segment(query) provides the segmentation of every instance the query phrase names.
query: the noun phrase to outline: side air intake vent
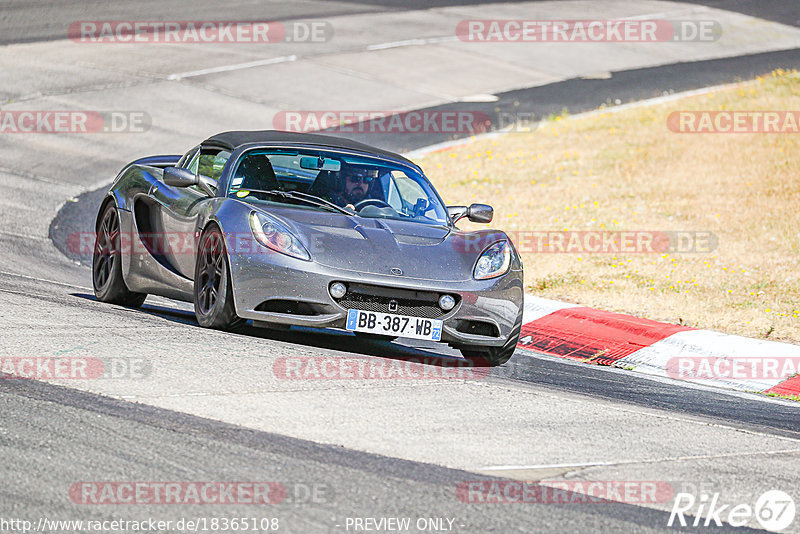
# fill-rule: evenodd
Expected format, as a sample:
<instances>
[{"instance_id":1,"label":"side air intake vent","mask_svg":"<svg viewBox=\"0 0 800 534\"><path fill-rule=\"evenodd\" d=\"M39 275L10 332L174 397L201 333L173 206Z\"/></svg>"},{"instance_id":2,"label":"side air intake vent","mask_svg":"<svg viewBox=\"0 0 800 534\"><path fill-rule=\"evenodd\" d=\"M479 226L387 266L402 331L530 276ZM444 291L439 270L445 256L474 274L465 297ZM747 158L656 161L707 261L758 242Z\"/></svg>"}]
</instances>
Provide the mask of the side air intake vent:
<instances>
[{"instance_id":1,"label":"side air intake vent","mask_svg":"<svg viewBox=\"0 0 800 534\"><path fill-rule=\"evenodd\" d=\"M456 324L456 330L461 333L491 337L498 337L499 333L498 328L493 324L488 322L469 320L458 320Z\"/></svg>"},{"instance_id":2,"label":"side air intake vent","mask_svg":"<svg viewBox=\"0 0 800 534\"><path fill-rule=\"evenodd\" d=\"M300 302L289 300L273 299L261 303L255 307L255 311L267 312L284 314L312 316L319 314L310 303Z\"/></svg>"}]
</instances>

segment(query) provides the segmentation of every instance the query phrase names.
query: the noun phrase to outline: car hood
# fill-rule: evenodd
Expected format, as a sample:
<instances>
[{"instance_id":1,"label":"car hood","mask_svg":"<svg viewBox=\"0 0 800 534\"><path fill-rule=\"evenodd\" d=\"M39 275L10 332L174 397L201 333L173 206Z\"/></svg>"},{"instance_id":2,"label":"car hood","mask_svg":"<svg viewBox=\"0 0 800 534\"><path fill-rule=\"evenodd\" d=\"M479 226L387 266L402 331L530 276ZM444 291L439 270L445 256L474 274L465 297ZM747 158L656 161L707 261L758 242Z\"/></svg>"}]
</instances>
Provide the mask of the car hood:
<instances>
[{"instance_id":1,"label":"car hood","mask_svg":"<svg viewBox=\"0 0 800 534\"><path fill-rule=\"evenodd\" d=\"M474 265L481 251L488 245L506 236L496 231L464 232L451 228L397 220L348 216L327 212L292 209L270 209L268 213L279 218L289 226L310 252L313 261L328 267L366 273L388 275L397 274L392 269L400 269L402 277L446 281L471 280Z\"/></svg>"}]
</instances>

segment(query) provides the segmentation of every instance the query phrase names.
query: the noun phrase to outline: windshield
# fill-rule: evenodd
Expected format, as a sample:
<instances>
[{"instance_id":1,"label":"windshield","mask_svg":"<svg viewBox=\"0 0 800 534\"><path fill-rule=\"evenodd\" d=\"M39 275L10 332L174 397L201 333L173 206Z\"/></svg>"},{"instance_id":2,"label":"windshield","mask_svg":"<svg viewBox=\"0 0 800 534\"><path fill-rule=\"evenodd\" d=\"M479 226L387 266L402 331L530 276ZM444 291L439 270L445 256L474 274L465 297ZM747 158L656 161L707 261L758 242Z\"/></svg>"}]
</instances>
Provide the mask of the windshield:
<instances>
[{"instance_id":1,"label":"windshield","mask_svg":"<svg viewBox=\"0 0 800 534\"><path fill-rule=\"evenodd\" d=\"M410 168L381 159L340 153L335 151L303 150L257 149L245 153L237 163L230 182L228 195L245 202L261 204L290 204L299 208L325 210L326 206L302 201L289 195L278 195L265 193L280 191L314 196L346 209L353 209L362 217L404 220L428 224L448 225L447 211L427 178Z\"/></svg>"}]
</instances>

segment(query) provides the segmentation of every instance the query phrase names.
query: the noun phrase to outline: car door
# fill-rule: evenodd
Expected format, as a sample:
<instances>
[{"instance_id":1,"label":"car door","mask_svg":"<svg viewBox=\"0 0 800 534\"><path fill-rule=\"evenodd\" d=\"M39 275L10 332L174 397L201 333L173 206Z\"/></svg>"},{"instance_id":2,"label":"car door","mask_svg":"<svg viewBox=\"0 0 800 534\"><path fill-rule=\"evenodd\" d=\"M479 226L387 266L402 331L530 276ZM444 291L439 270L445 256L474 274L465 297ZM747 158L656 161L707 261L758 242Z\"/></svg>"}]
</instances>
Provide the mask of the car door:
<instances>
[{"instance_id":1,"label":"car door","mask_svg":"<svg viewBox=\"0 0 800 534\"><path fill-rule=\"evenodd\" d=\"M161 241L162 258L172 270L189 279L194 278L196 245L196 231L198 219L209 200L208 194L197 186L183 187L173 187L159 181L151 189L150 196L154 201L154 218L163 235L159 237ZM221 149L202 147L184 161L183 167L195 174L203 174L218 181L230 153Z\"/></svg>"}]
</instances>

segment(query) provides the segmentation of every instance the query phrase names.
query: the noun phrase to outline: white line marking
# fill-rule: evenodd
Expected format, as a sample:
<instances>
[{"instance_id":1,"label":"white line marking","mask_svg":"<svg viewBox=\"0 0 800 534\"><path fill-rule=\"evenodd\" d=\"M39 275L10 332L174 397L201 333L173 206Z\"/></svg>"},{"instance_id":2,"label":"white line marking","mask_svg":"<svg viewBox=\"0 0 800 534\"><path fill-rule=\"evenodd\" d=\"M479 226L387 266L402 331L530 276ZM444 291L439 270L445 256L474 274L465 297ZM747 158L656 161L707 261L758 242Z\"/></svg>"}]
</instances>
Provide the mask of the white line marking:
<instances>
[{"instance_id":1,"label":"white line marking","mask_svg":"<svg viewBox=\"0 0 800 534\"><path fill-rule=\"evenodd\" d=\"M20 238L29 239L40 241L49 241L49 238L45 236L37 236L33 235L10 232L0 231L0 236L7 236Z\"/></svg>"},{"instance_id":2,"label":"white line marking","mask_svg":"<svg viewBox=\"0 0 800 534\"><path fill-rule=\"evenodd\" d=\"M372 51L411 46L420 46L430 44L435 44L445 42L452 42L458 40L458 36L452 35L454 36L447 36L428 38L421 38L370 45L366 47L366 51Z\"/></svg>"},{"instance_id":3,"label":"white line marking","mask_svg":"<svg viewBox=\"0 0 800 534\"><path fill-rule=\"evenodd\" d=\"M521 470L530 470L543 469L560 468L583 467L603 466L612 465L619 462L604 461L606 462L571 463L559 464L545 464L522 466L518 465L498 466L490 466L478 468L481 471L498 471Z\"/></svg>"},{"instance_id":4,"label":"white line marking","mask_svg":"<svg viewBox=\"0 0 800 534\"><path fill-rule=\"evenodd\" d=\"M227 72L268 65L296 61L299 56L293 55L235 64L179 73L173 73L166 78L171 81L178 81L182 79L223 72ZM458 35L447 35L443 36L426 38L419 38L369 45L363 50L370 51L377 51L403 47L416 46L453 42L459 41ZM643 18L649 17L649 15L641 15L632 17L626 17L619 20ZM342 51L339 53L347 53L347 51ZM449 99L457 101L459 99Z\"/></svg>"},{"instance_id":5,"label":"white line marking","mask_svg":"<svg viewBox=\"0 0 800 534\"><path fill-rule=\"evenodd\" d=\"M487 93L477 94L458 98L459 102L478 103L487 103L496 102L500 99L496 95Z\"/></svg>"},{"instance_id":6,"label":"white line marking","mask_svg":"<svg viewBox=\"0 0 800 534\"><path fill-rule=\"evenodd\" d=\"M193 71L172 74L167 77L168 80L177 81L186 78L201 76L211 74L240 70L262 66L296 61L299 57L295 55L291 55L242 63L215 67Z\"/></svg>"},{"instance_id":7,"label":"white line marking","mask_svg":"<svg viewBox=\"0 0 800 534\"><path fill-rule=\"evenodd\" d=\"M630 464L651 463L660 463L672 461L680 461L736 457L764 455L791 454L800 454L800 449L785 449L787 450L767 451L757 451L704 455L682 456L635 460L593 462L579 463L553 464L545 464L522 466L492 466L480 467L475 471L503 471L548 469L559 468L572 468L606 466Z\"/></svg>"},{"instance_id":8,"label":"white line marking","mask_svg":"<svg viewBox=\"0 0 800 534\"><path fill-rule=\"evenodd\" d=\"M93 289L73 284L69 284L41 278L34 277L6 271L0 271L0 275L4 275L8 276L17 277L29 280L48 283L70 288L76 289L80 289L88 291L93 291Z\"/></svg>"}]
</instances>

